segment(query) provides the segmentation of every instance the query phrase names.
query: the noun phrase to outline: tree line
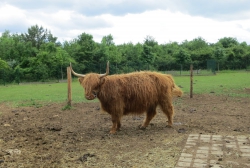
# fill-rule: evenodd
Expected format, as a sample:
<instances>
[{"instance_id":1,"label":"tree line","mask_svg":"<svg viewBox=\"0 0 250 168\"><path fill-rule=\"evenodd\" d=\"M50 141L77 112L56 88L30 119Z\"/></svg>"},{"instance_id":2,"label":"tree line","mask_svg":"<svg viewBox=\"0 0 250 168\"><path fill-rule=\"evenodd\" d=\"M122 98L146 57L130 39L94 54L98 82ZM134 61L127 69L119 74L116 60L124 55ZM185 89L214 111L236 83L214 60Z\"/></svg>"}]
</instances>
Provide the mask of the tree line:
<instances>
[{"instance_id":1,"label":"tree line","mask_svg":"<svg viewBox=\"0 0 250 168\"><path fill-rule=\"evenodd\" d=\"M58 42L51 32L41 26L36 25L29 27L27 33L18 34L6 30L0 37L0 81L12 82L29 81L44 81L54 79L64 79L66 76L66 68L71 61L75 71L83 74L91 72L103 73L105 70L106 62L110 61L110 70L111 74L120 73L124 73L141 70L149 70L164 71L185 69L189 69L190 64L193 64L196 69L207 69L207 60L215 60L217 64L217 70L232 69L250 69L250 46L245 42L238 42L236 38L230 37L224 37L220 39L215 43L208 43L205 39L198 37L190 41L185 40L181 43L173 42L169 42L164 44L160 44L151 36L146 36L143 43L132 44L131 42L118 45L115 44L112 34L103 37L100 43L94 41L92 34L82 33L76 38L70 41Z\"/></svg>"}]
</instances>

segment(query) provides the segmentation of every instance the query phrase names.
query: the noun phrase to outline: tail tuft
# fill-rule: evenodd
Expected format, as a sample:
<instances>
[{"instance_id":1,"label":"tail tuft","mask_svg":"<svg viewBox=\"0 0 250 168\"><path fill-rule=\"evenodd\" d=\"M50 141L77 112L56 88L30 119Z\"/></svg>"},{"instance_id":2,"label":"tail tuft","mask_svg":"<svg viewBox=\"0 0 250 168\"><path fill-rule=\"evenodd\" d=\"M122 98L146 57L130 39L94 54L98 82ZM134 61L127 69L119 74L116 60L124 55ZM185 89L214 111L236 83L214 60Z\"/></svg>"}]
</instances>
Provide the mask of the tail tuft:
<instances>
[{"instance_id":1,"label":"tail tuft","mask_svg":"<svg viewBox=\"0 0 250 168\"><path fill-rule=\"evenodd\" d=\"M172 96L177 97L181 97L183 95L183 91L176 85L175 85L172 91Z\"/></svg>"}]
</instances>

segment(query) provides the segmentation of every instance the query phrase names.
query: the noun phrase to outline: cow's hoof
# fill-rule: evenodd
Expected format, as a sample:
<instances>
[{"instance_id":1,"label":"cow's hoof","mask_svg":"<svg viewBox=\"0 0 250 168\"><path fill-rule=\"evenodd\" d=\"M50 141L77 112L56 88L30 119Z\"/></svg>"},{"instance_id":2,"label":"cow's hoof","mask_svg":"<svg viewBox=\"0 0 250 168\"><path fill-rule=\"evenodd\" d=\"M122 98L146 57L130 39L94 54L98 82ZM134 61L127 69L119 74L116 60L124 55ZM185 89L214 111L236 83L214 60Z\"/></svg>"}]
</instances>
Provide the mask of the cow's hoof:
<instances>
[{"instance_id":1,"label":"cow's hoof","mask_svg":"<svg viewBox=\"0 0 250 168\"><path fill-rule=\"evenodd\" d=\"M141 130L145 130L147 128L144 126L139 125L138 128Z\"/></svg>"},{"instance_id":2,"label":"cow's hoof","mask_svg":"<svg viewBox=\"0 0 250 168\"><path fill-rule=\"evenodd\" d=\"M170 125L165 126L168 128L174 128Z\"/></svg>"},{"instance_id":3,"label":"cow's hoof","mask_svg":"<svg viewBox=\"0 0 250 168\"><path fill-rule=\"evenodd\" d=\"M111 130L109 133L111 134L115 134L117 132L115 130Z\"/></svg>"}]
</instances>

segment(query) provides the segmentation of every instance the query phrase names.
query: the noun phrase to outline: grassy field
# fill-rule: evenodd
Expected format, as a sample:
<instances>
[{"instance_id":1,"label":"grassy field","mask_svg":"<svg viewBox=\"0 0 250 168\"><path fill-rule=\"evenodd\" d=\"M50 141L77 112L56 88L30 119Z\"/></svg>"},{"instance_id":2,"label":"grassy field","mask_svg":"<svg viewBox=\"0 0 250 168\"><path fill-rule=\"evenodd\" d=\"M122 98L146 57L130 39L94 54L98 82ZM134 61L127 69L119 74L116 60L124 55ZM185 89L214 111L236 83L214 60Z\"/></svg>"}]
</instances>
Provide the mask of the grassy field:
<instances>
[{"instance_id":1,"label":"grassy field","mask_svg":"<svg viewBox=\"0 0 250 168\"><path fill-rule=\"evenodd\" d=\"M41 105L41 103L58 102L67 102L67 83L53 83L51 84L30 84L16 85L12 85L0 86L0 102L8 102L13 103L19 106L36 105ZM77 81L73 81L72 84L72 97L73 101L78 102L86 101L83 94L83 89Z\"/></svg>"},{"instance_id":2,"label":"grassy field","mask_svg":"<svg viewBox=\"0 0 250 168\"><path fill-rule=\"evenodd\" d=\"M58 102L67 102L67 83L55 83L53 84L38 84L16 85L12 85L0 86L0 102L8 102L18 106L36 105L40 105L41 103ZM237 73L233 72L229 73L217 73L217 75L211 76L194 76L193 81L194 83L193 88L194 94L211 93L218 95L226 95L240 97L250 97L250 95L245 92L245 88L250 88L250 73L242 72ZM74 80L72 84L72 98L74 102L81 102L86 101L83 94L83 89L80 85L77 80ZM185 94L189 94L190 84L190 77L186 76L178 76L174 78L177 85L181 86Z\"/></svg>"},{"instance_id":3,"label":"grassy field","mask_svg":"<svg viewBox=\"0 0 250 168\"><path fill-rule=\"evenodd\" d=\"M250 95L245 92L246 88L250 89L250 73L242 72L237 73L233 72L235 73L217 73L217 75L211 76L194 76L193 79L193 90L194 94L211 93L213 93L217 95L223 95L243 97L250 97ZM184 77L175 77L175 81L177 85L182 86L183 91L189 94L190 90L190 77L186 76Z\"/></svg>"}]
</instances>

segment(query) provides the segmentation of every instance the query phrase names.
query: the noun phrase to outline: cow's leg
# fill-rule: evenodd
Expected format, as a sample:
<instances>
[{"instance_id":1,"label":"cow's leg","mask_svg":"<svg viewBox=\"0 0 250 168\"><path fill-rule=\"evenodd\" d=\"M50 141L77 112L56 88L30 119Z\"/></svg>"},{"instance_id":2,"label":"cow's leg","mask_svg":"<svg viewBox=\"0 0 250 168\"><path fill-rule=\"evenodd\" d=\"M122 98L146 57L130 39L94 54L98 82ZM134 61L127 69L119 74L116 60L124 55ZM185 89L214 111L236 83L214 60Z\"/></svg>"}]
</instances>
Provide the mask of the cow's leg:
<instances>
[{"instance_id":1,"label":"cow's leg","mask_svg":"<svg viewBox=\"0 0 250 168\"><path fill-rule=\"evenodd\" d=\"M112 120L112 124L113 123L112 127L110 131L110 134L115 134L117 130L119 130L121 126L120 118L122 118L118 115L113 115L111 116Z\"/></svg>"},{"instance_id":2,"label":"cow's leg","mask_svg":"<svg viewBox=\"0 0 250 168\"><path fill-rule=\"evenodd\" d=\"M117 120L118 120L116 116L112 115L111 118L112 116L112 123L113 123L112 127L110 131L110 134L112 134L116 133L117 125Z\"/></svg>"},{"instance_id":3,"label":"cow's leg","mask_svg":"<svg viewBox=\"0 0 250 168\"><path fill-rule=\"evenodd\" d=\"M117 131L119 131L121 126L120 117L117 123Z\"/></svg>"},{"instance_id":4,"label":"cow's leg","mask_svg":"<svg viewBox=\"0 0 250 168\"><path fill-rule=\"evenodd\" d=\"M164 114L166 114L166 115L168 119L168 126L171 127L172 127L173 121L174 109L172 103L172 101L168 101L166 102L161 104L161 107Z\"/></svg>"},{"instance_id":5,"label":"cow's leg","mask_svg":"<svg viewBox=\"0 0 250 168\"><path fill-rule=\"evenodd\" d=\"M144 129L148 126L150 122L156 114L156 107L154 107L150 108L148 111L147 109L146 118L144 121L144 122L140 128L143 129Z\"/></svg>"}]
</instances>

